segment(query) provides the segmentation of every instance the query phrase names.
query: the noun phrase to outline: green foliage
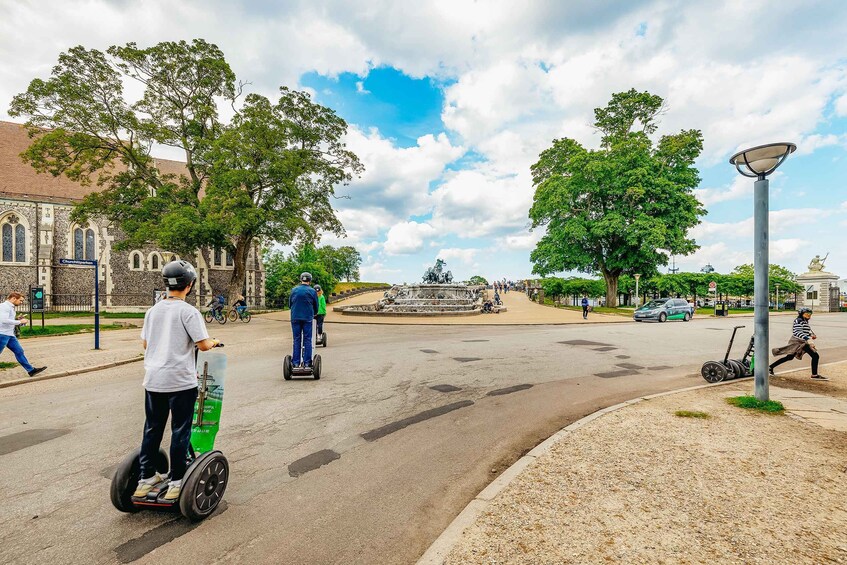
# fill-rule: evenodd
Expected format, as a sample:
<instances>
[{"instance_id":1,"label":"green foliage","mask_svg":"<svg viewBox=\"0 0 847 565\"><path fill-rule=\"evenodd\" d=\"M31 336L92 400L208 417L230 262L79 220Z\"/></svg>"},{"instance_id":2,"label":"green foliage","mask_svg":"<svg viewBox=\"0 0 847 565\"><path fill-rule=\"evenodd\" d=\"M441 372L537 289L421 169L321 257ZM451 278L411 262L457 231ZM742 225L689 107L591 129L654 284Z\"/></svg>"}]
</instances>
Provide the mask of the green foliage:
<instances>
[{"instance_id":1,"label":"green foliage","mask_svg":"<svg viewBox=\"0 0 847 565\"><path fill-rule=\"evenodd\" d=\"M21 338L24 339L37 337L67 335L83 333L90 333L94 331L94 324L66 324L64 325L47 325L42 328L40 325L33 327L25 327L21 329ZM127 329L119 324L100 324L100 331Z\"/></svg>"},{"instance_id":2,"label":"green foliage","mask_svg":"<svg viewBox=\"0 0 847 565\"><path fill-rule=\"evenodd\" d=\"M782 414L785 409L783 404L778 401L760 401L753 396L745 395L746 396L730 397L725 400L730 404L742 408L749 409L753 409L761 412L773 414Z\"/></svg>"},{"instance_id":3,"label":"green foliage","mask_svg":"<svg viewBox=\"0 0 847 565\"><path fill-rule=\"evenodd\" d=\"M318 255L321 261L327 268L332 276L339 280L344 278L347 282L360 280L359 266L362 262L362 258L359 252L353 246L343 246L339 248L335 248L329 245L325 245L317 249Z\"/></svg>"},{"instance_id":4,"label":"green foliage","mask_svg":"<svg viewBox=\"0 0 847 565\"><path fill-rule=\"evenodd\" d=\"M598 297L606 294L606 287L603 279L567 278L549 277L541 280L540 282L546 296L553 297L564 296L568 297L575 296Z\"/></svg>"},{"instance_id":5,"label":"green foliage","mask_svg":"<svg viewBox=\"0 0 847 565\"><path fill-rule=\"evenodd\" d=\"M602 274L607 284L607 304L616 305L619 277L623 274L641 273L647 276L656 273L659 265L667 264L669 254L686 255L697 249L696 243L687 237L687 230L698 224L705 210L692 194L700 179L693 162L702 150L702 136L699 130L684 130L674 135L663 136L655 147L648 135L656 131L655 118L662 110L662 98L649 94L630 91L614 95L606 107L595 110L595 127L603 133L601 150L587 150L572 138L556 139L531 168L535 189L534 202L529 215L534 228L546 226L546 233L532 252L533 272L542 275L569 270Z\"/></svg>"},{"instance_id":6,"label":"green foliage","mask_svg":"<svg viewBox=\"0 0 847 565\"><path fill-rule=\"evenodd\" d=\"M17 367L18 365L17 363L13 362L7 362L3 361L5 362L0 362L0 370L2 370Z\"/></svg>"},{"instance_id":7,"label":"green foliage","mask_svg":"<svg viewBox=\"0 0 847 565\"><path fill-rule=\"evenodd\" d=\"M312 244L304 243L296 246L293 252L285 256L280 250L266 253L264 259L266 278L266 297L269 303L278 307L287 306L288 297L292 288L300 283L299 277L302 272L312 273L313 285L317 284L321 286L327 297L334 291L338 281L331 270L332 266L329 262L334 256L327 248L334 249L329 246L324 246L317 250ZM367 283L378 287L387 286L380 283Z\"/></svg>"},{"instance_id":8,"label":"green foliage","mask_svg":"<svg viewBox=\"0 0 847 565\"><path fill-rule=\"evenodd\" d=\"M483 277L479 275L474 275L468 280L468 284L471 285L488 285L488 281Z\"/></svg>"},{"instance_id":9,"label":"green foliage","mask_svg":"<svg viewBox=\"0 0 847 565\"><path fill-rule=\"evenodd\" d=\"M700 411L677 410L674 414L679 417L692 418L703 419L707 419L711 418L710 414Z\"/></svg>"},{"instance_id":10,"label":"green foliage","mask_svg":"<svg viewBox=\"0 0 847 565\"><path fill-rule=\"evenodd\" d=\"M231 300L245 284L247 256L254 243L312 241L319 232L344 233L331 204L336 185L347 183L364 169L356 156L343 145L347 123L329 109L312 102L308 94L281 87L277 103L257 94L248 95L239 109L235 105L242 88L218 47L198 38L190 42L163 42L143 50L133 43L111 47L105 52L77 47L61 54L49 80L34 79L25 92L14 97L9 112L13 116L26 118L33 142L22 157L38 171L64 176L84 184L96 183L101 190L86 197L72 214L77 222L97 214L110 220L126 235L122 249L152 244L189 256L199 247L224 247L234 254L234 267L228 291ZM175 147L185 152L185 169L178 174L161 170L149 152L155 143ZM137 81L143 88L143 97L132 105L124 99L123 86L125 80ZM217 108L224 102L237 111L229 125L220 121ZM337 275L357 276L357 266Z\"/></svg>"}]
</instances>

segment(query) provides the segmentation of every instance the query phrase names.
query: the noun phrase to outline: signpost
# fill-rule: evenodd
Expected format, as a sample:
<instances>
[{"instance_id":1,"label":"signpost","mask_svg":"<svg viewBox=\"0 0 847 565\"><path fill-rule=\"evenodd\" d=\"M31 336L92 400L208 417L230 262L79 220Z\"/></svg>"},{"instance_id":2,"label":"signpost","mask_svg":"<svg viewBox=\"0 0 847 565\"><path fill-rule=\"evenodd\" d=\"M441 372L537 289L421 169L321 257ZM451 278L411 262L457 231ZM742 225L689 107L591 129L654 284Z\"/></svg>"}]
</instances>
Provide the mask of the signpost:
<instances>
[{"instance_id":1,"label":"signpost","mask_svg":"<svg viewBox=\"0 0 847 565\"><path fill-rule=\"evenodd\" d=\"M44 327L44 291L43 287L37 287L29 286L29 295L28 299L29 305L29 327L32 328L32 312L40 312L41 316L42 330Z\"/></svg>"},{"instance_id":2,"label":"signpost","mask_svg":"<svg viewBox=\"0 0 847 565\"><path fill-rule=\"evenodd\" d=\"M718 299L716 287L716 282L712 280L709 284L709 292L713 292L714 294L714 302L715 316L719 315L718 312Z\"/></svg>"},{"instance_id":3,"label":"signpost","mask_svg":"<svg viewBox=\"0 0 847 565\"><path fill-rule=\"evenodd\" d=\"M59 259L59 265L82 266L89 266L94 267L94 280L95 302L95 311L94 315L95 323L95 329L94 333L95 339L95 344L94 349L99 350L100 331L99 312L99 295L98 272L98 260L88 260L66 259Z\"/></svg>"}]
</instances>

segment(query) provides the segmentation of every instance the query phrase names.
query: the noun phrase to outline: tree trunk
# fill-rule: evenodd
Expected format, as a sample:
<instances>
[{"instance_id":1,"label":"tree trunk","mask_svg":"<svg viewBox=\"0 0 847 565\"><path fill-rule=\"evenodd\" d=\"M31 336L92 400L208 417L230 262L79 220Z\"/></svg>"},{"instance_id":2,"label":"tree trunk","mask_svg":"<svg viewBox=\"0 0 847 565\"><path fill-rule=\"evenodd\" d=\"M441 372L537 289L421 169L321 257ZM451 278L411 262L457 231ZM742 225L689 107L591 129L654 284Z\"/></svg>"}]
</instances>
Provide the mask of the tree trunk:
<instances>
[{"instance_id":1,"label":"tree trunk","mask_svg":"<svg viewBox=\"0 0 847 565\"><path fill-rule=\"evenodd\" d=\"M231 306L245 290L247 268L246 264L252 241L252 237L244 235L237 237L235 244L235 255L233 263L234 268L229 282L227 288L227 296L228 302ZM253 297L255 301L258 297Z\"/></svg>"},{"instance_id":2,"label":"tree trunk","mask_svg":"<svg viewBox=\"0 0 847 565\"><path fill-rule=\"evenodd\" d=\"M617 307L618 303L618 292L619 274L612 274L604 271L602 273L606 283L606 307Z\"/></svg>"}]
</instances>

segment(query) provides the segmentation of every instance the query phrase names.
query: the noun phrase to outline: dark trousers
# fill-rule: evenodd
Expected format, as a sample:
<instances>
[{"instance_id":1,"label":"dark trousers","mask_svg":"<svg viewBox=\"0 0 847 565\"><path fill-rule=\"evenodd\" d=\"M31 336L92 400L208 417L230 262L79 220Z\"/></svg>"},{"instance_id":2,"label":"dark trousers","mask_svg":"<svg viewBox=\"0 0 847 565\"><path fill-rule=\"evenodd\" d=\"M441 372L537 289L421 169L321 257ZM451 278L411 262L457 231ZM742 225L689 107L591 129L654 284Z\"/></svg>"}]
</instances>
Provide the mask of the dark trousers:
<instances>
[{"instance_id":1,"label":"dark trousers","mask_svg":"<svg viewBox=\"0 0 847 565\"><path fill-rule=\"evenodd\" d=\"M818 375L819 354L808 344L803 347L803 350L811 357L811 369L812 375ZM770 364L771 369L772 369L795 358L795 355L788 355Z\"/></svg>"},{"instance_id":2,"label":"dark trousers","mask_svg":"<svg viewBox=\"0 0 847 565\"><path fill-rule=\"evenodd\" d=\"M325 315L320 315L320 314L315 317L317 327L316 332L319 337L323 332L323 324L325 317Z\"/></svg>"},{"instance_id":3,"label":"dark trousers","mask_svg":"<svg viewBox=\"0 0 847 565\"><path fill-rule=\"evenodd\" d=\"M292 365L297 366L303 363L310 365L312 360L312 320L291 320L293 335L293 354ZM301 347L305 349L301 358Z\"/></svg>"},{"instance_id":4,"label":"dark trousers","mask_svg":"<svg viewBox=\"0 0 847 565\"><path fill-rule=\"evenodd\" d=\"M197 388L166 393L146 391L145 410L146 418L140 456L141 478L151 478L156 471L155 462L169 414L171 415L171 426L172 434L170 448L171 481L181 480L187 468L193 411L198 392Z\"/></svg>"},{"instance_id":5,"label":"dark trousers","mask_svg":"<svg viewBox=\"0 0 847 565\"><path fill-rule=\"evenodd\" d=\"M588 307L587 305L583 305L582 307L583 311L583 318L586 319L587 319L588 313Z\"/></svg>"}]
</instances>

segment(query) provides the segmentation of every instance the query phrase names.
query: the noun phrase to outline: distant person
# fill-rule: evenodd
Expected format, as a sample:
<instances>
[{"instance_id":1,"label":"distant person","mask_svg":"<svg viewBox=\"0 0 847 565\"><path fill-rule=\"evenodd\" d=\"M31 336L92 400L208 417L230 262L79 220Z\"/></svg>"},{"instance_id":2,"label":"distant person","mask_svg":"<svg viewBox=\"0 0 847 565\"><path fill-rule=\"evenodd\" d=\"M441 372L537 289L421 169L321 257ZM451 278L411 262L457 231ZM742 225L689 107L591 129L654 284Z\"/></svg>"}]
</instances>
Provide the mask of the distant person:
<instances>
[{"instance_id":1,"label":"distant person","mask_svg":"<svg viewBox=\"0 0 847 565\"><path fill-rule=\"evenodd\" d=\"M21 305L24 300L24 295L18 292L11 292L8 296L6 301L0 304L0 354L6 346L14 355L17 361L27 372L30 378L46 370L46 367L35 368L28 361L18 339L15 334L15 330L26 324L23 314L16 316L15 308Z\"/></svg>"},{"instance_id":2,"label":"distant person","mask_svg":"<svg viewBox=\"0 0 847 565\"><path fill-rule=\"evenodd\" d=\"M773 355L786 355L769 365L769 374L773 375L776 367L793 359L802 359L804 354L808 353L811 359L811 379L818 380L830 380L826 377L818 374L819 355L813 342L817 337L810 327L809 322L813 311L809 308L801 308L793 324L792 335L787 345L772 350Z\"/></svg>"},{"instance_id":3,"label":"distant person","mask_svg":"<svg viewBox=\"0 0 847 565\"><path fill-rule=\"evenodd\" d=\"M581 301L581 303L583 314L583 319L587 319L589 310L589 302L587 298L588 297L583 297Z\"/></svg>"},{"instance_id":4,"label":"distant person","mask_svg":"<svg viewBox=\"0 0 847 565\"><path fill-rule=\"evenodd\" d=\"M500 305L502 304L500 297L500 296L496 290L495 289L494 298L494 304L499 306Z\"/></svg>"},{"instance_id":5,"label":"distant person","mask_svg":"<svg viewBox=\"0 0 847 565\"><path fill-rule=\"evenodd\" d=\"M212 313L216 318L222 315L222 313L226 300L224 294L213 296L209 303L206 305L207 307L211 306Z\"/></svg>"},{"instance_id":6,"label":"distant person","mask_svg":"<svg viewBox=\"0 0 847 565\"><path fill-rule=\"evenodd\" d=\"M292 289L289 298L290 317L293 335L293 349L292 362L293 366L312 367L312 321L318 313L318 299L316 291L311 287L312 275L304 271L300 276L300 284Z\"/></svg>"},{"instance_id":7,"label":"distant person","mask_svg":"<svg viewBox=\"0 0 847 565\"><path fill-rule=\"evenodd\" d=\"M316 332L319 337L323 332L323 324L326 314L326 299L323 291L320 285L315 285L314 288L317 294L318 300L318 311L315 317L316 323Z\"/></svg>"},{"instance_id":8,"label":"distant person","mask_svg":"<svg viewBox=\"0 0 847 565\"><path fill-rule=\"evenodd\" d=\"M244 296L240 294L233 306L239 315L242 315L247 308L247 304Z\"/></svg>"}]
</instances>

